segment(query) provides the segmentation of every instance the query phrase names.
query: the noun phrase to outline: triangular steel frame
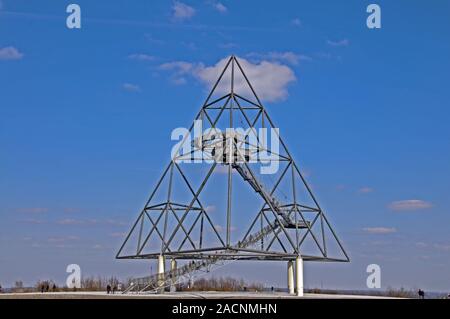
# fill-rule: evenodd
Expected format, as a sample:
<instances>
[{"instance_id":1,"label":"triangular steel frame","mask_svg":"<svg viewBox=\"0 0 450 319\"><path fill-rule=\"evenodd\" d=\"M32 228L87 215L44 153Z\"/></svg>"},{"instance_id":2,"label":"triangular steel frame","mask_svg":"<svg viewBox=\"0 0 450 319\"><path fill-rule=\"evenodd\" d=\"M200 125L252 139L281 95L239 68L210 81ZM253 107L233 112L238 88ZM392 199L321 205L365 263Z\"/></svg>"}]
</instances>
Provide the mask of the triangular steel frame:
<instances>
[{"instance_id":1,"label":"triangular steel frame","mask_svg":"<svg viewBox=\"0 0 450 319\"><path fill-rule=\"evenodd\" d=\"M181 153L170 161L149 198L118 251L116 259L155 259L162 255L172 258L189 260L214 258L224 260L291 260L299 255L306 261L327 261L348 262L349 258L346 252L297 165L290 154L282 138L278 136L282 148L277 161L284 162L285 166L270 189L262 193L263 204L242 238L236 243L231 242L232 191L231 187L234 170L244 171L250 179L256 181L256 188L262 188L258 181L257 175L249 163L235 164L231 161L222 163L212 162L199 187L195 188L183 171L180 162L188 156L195 160L195 149L188 153ZM249 128L260 127L276 127L260 100L236 56L231 56L226 62L223 69L195 119L214 129L224 112L229 112L229 127L234 127L233 115L238 114ZM227 226L224 237L211 220L207 209L202 203L199 197L208 181L220 164L227 168L228 188L227 213ZM174 174L178 174L192 197L188 203L175 203L171 197L174 180ZM282 181L290 180L291 202L274 207L272 199ZM153 203L155 193L160 190L162 183L168 179L167 199L161 203ZM237 71L241 74L250 98L236 91L235 80ZM212 247L205 247L204 236L207 227L214 236L219 245ZM226 72L230 72L229 80L230 84L228 93L213 99L213 95L224 88L224 77ZM133 233L138 235L135 253L124 254L124 247L131 242ZM303 204L296 198L298 185L302 187L312 204ZM302 247L308 239L317 249L315 254L304 254ZM330 256L326 246L331 239L339 250L339 257ZM250 240L255 247L255 232L261 232L265 229L267 233L257 238L259 248L244 246ZM155 249L149 253L143 251L151 240L158 242L160 249ZM176 227L170 232L167 227L167 219L173 217L176 221ZM282 219L287 217L291 220L295 220L295 227L286 227ZM192 233L195 227L200 227L199 238L193 238ZM198 214L189 225L186 221L188 214ZM146 221L152 225L146 233L143 226ZM173 243L176 236L183 238L175 247ZM252 111L257 113L252 119L248 113ZM194 128L194 122L189 129L190 134ZM262 150L265 145L261 144L258 150ZM308 219L307 214L314 216ZM281 209L284 215L280 217ZM214 116L213 111L219 112ZM189 139L187 134L184 139ZM303 225L301 230L299 224Z\"/></svg>"}]
</instances>

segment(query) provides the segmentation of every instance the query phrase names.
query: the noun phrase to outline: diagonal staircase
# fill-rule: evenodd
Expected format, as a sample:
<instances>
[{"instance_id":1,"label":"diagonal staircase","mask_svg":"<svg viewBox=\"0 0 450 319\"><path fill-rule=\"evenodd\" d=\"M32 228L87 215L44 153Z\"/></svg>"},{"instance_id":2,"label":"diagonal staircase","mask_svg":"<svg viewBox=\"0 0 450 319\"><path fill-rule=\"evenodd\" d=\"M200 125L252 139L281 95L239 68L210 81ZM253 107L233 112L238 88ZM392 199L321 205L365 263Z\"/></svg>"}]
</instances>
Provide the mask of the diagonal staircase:
<instances>
[{"instance_id":1,"label":"diagonal staircase","mask_svg":"<svg viewBox=\"0 0 450 319\"><path fill-rule=\"evenodd\" d=\"M227 251L216 253L216 255L205 260L193 261L182 266L174 270L170 270L160 274L154 274L150 276L134 279L131 285L124 290L123 293L135 292L154 291L159 290L184 281L190 278L199 272L208 272L212 266L217 266L226 262L219 257ZM245 165L238 163L233 163L232 166L239 174L256 192L260 194L263 198L280 218L279 220L285 228L309 228L309 222L299 221L296 224L289 215L281 206L280 202L264 188L262 184L258 181L256 177ZM245 240L238 243L234 248L247 248L256 244L271 233L280 229L278 220L275 220L274 224L268 225L260 230L248 236Z\"/></svg>"}]
</instances>

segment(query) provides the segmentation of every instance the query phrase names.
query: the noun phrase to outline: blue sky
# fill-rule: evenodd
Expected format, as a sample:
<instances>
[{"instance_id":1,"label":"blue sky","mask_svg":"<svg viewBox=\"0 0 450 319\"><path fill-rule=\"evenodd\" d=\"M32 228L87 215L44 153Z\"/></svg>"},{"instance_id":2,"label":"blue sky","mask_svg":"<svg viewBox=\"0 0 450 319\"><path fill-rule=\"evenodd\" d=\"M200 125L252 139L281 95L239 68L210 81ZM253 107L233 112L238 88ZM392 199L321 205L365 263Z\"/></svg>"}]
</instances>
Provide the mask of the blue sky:
<instances>
[{"instance_id":1,"label":"blue sky","mask_svg":"<svg viewBox=\"0 0 450 319\"><path fill-rule=\"evenodd\" d=\"M266 98L265 105L278 126L293 156L307 172L307 178L349 252L352 262L348 264L306 264L305 284L310 287L365 288L366 266L375 262L382 267L382 287L402 287L445 291L450 289L450 234L449 229L450 145L448 75L450 71L450 3L443 1L430 5L424 1L377 1L382 10L382 29L370 31L366 26L368 1L286 1L282 3L270 1L77 1L82 10L82 29L70 31L65 25L67 1L49 1L1 0L0 13L0 222L0 284L7 286L19 279L30 285L45 277L65 282L65 267L71 263L79 263L85 275L112 274L124 277L149 272L150 262L116 261L114 257L126 231L134 220L170 157L172 128L189 125L207 94L208 82L200 73L232 53L256 66L264 62L288 68L296 79L283 81L284 72L279 75L278 89ZM233 263L220 270L217 275L233 274L255 281L267 280L268 285L285 285L285 263Z\"/></svg>"}]
</instances>

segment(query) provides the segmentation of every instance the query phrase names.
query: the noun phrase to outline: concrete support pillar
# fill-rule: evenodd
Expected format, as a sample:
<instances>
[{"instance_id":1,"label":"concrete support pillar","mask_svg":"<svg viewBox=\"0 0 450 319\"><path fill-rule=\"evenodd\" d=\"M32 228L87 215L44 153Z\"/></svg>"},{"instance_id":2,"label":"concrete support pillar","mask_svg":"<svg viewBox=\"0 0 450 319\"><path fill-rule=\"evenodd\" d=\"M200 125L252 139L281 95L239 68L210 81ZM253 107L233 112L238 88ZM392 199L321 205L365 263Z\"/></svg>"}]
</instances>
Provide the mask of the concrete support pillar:
<instances>
[{"instance_id":1,"label":"concrete support pillar","mask_svg":"<svg viewBox=\"0 0 450 319\"><path fill-rule=\"evenodd\" d=\"M162 286L164 285L164 281L165 263L165 259L163 255L159 255L158 260L158 282L157 280L158 287L162 287L162 288L157 289L159 290L157 291L161 293L164 292L164 288Z\"/></svg>"},{"instance_id":2,"label":"concrete support pillar","mask_svg":"<svg viewBox=\"0 0 450 319\"><path fill-rule=\"evenodd\" d=\"M175 292L176 290L176 285L177 275L176 277L177 262L175 259L171 259L170 267L171 273L171 281L170 292Z\"/></svg>"},{"instance_id":3,"label":"concrete support pillar","mask_svg":"<svg viewBox=\"0 0 450 319\"><path fill-rule=\"evenodd\" d=\"M288 274L288 290L289 294L293 294L295 293L294 288L294 268L293 261L291 260L289 261L288 262L288 266L287 270Z\"/></svg>"},{"instance_id":4,"label":"concrete support pillar","mask_svg":"<svg viewBox=\"0 0 450 319\"><path fill-rule=\"evenodd\" d=\"M296 292L297 296L302 297L303 297L304 293L303 274L303 260L300 255L296 259Z\"/></svg>"}]
</instances>

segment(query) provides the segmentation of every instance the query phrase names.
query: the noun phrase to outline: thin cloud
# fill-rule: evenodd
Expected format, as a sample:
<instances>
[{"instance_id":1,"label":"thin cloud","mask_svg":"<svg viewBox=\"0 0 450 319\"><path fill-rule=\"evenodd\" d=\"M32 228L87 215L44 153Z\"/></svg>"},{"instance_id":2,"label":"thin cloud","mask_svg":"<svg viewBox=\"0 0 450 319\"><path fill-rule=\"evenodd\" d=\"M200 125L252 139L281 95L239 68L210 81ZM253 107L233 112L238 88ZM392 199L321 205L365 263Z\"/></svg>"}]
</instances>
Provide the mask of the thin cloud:
<instances>
[{"instance_id":1,"label":"thin cloud","mask_svg":"<svg viewBox=\"0 0 450 319\"><path fill-rule=\"evenodd\" d=\"M124 232L113 232L115 233L111 233L110 236L113 237L121 238L126 236L128 234Z\"/></svg>"},{"instance_id":2,"label":"thin cloud","mask_svg":"<svg viewBox=\"0 0 450 319\"><path fill-rule=\"evenodd\" d=\"M67 208L63 208L63 212L69 214L75 213L79 213L80 211L80 209L79 208L69 207L65 207Z\"/></svg>"},{"instance_id":3,"label":"thin cloud","mask_svg":"<svg viewBox=\"0 0 450 319\"><path fill-rule=\"evenodd\" d=\"M118 226L125 226L129 223L127 223L123 221L112 219L101 220L93 219L83 219L65 218L67 219L58 220L56 223L60 225L97 225Z\"/></svg>"},{"instance_id":4,"label":"thin cloud","mask_svg":"<svg viewBox=\"0 0 450 319\"><path fill-rule=\"evenodd\" d=\"M124 83L123 85L122 83L122 88L127 91L130 92L140 92L141 90L140 86L135 84L129 83Z\"/></svg>"},{"instance_id":5,"label":"thin cloud","mask_svg":"<svg viewBox=\"0 0 450 319\"><path fill-rule=\"evenodd\" d=\"M48 208L44 207L27 207L25 208L20 208L16 209L16 212L20 213L33 214L37 214L46 213L50 210Z\"/></svg>"},{"instance_id":6,"label":"thin cloud","mask_svg":"<svg viewBox=\"0 0 450 319\"><path fill-rule=\"evenodd\" d=\"M369 234L390 234L395 233L397 232L396 228L384 227L365 227L367 228L363 228L363 231Z\"/></svg>"},{"instance_id":7,"label":"thin cloud","mask_svg":"<svg viewBox=\"0 0 450 319\"><path fill-rule=\"evenodd\" d=\"M151 61L155 60L155 58L154 56L142 53L134 53L136 54L131 54L127 57L130 59L140 61Z\"/></svg>"},{"instance_id":8,"label":"thin cloud","mask_svg":"<svg viewBox=\"0 0 450 319\"><path fill-rule=\"evenodd\" d=\"M232 49L238 47L238 45L237 44L232 42L227 42L229 43L222 43L218 45L219 48L226 49Z\"/></svg>"},{"instance_id":9,"label":"thin cloud","mask_svg":"<svg viewBox=\"0 0 450 319\"><path fill-rule=\"evenodd\" d=\"M80 225L85 224L85 221L81 220L66 218L68 219L64 219L57 221L57 224L64 225Z\"/></svg>"},{"instance_id":10,"label":"thin cloud","mask_svg":"<svg viewBox=\"0 0 450 319\"><path fill-rule=\"evenodd\" d=\"M109 225L118 226L124 226L129 224L125 222L120 220L111 219L107 219L105 223Z\"/></svg>"},{"instance_id":11,"label":"thin cloud","mask_svg":"<svg viewBox=\"0 0 450 319\"><path fill-rule=\"evenodd\" d=\"M64 243L70 241L75 241L81 239L77 236L63 236L61 237L50 237L46 240L50 243Z\"/></svg>"},{"instance_id":12,"label":"thin cloud","mask_svg":"<svg viewBox=\"0 0 450 319\"><path fill-rule=\"evenodd\" d=\"M433 244L433 247L438 250L441 251L449 252L450 250L450 244L446 244L436 243L437 244Z\"/></svg>"},{"instance_id":13,"label":"thin cloud","mask_svg":"<svg viewBox=\"0 0 450 319\"><path fill-rule=\"evenodd\" d=\"M217 2L213 3L213 8L214 6L215 10L221 13L226 13L228 12L228 8L220 2Z\"/></svg>"},{"instance_id":14,"label":"thin cloud","mask_svg":"<svg viewBox=\"0 0 450 319\"><path fill-rule=\"evenodd\" d=\"M210 205L206 207L205 210L207 213L211 213L216 211L216 206L212 205Z\"/></svg>"},{"instance_id":15,"label":"thin cloud","mask_svg":"<svg viewBox=\"0 0 450 319\"><path fill-rule=\"evenodd\" d=\"M302 24L300 19L299 18L295 18L291 20L291 25L298 27L300 27Z\"/></svg>"},{"instance_id":16,"label":"thin cloud","mask_svg":"<svg viewBox=\"0 0 450 319\"><path fill-rule=\"evenodd\" d=\"M23 58L24 54L20 52L17 48L10 46L8 47L6 47L0 48L0 61L3 60L3 61L14 60L19 60Z\"/></svg>"},{"instance_id":17,"label":"thin cloud","mask_svg":"<svg viewBox=\"0 0 450 319\"><path fill-rule=\"evenodd\" d=\"M374 189L370 187L363 187L359 189L358 188L358 193L362 194L366 194L371 193L375 190Z\"/></svg>"},{"instance_id":18,"label":"thin cloud","mask_svg":"<svg viewBox=\"0 0 450 319\"><path fill-rule=\"evenodd\" d=\"M26 218L28 219L23 219L18 222L24 223L31 224L39 225L37 224L44 224L45 222L44 220L31 218Z\"/></svg>"},{"instance_id":19,"label":"thin cloud","mask_svg":"<svg viewBox=\"0 0 450 319\"><path fill-rule=\"evenodd\" d=\"M173 4L172 9L172 14L173 20L178 21L182 21L187 20L191 18L195 15L196 11L194 8L188 5L178 1L177 1Z\"/></svg>"},{"instance_id":20,"label":"thin cloud","mask_svg":"<svg viewBox=\"0 0 450 319\"><path fill-rule=\"evenodd\" d=\"M67 218L58 221L55 223L62 225L94 225L100 223L95 219L79 219Z\"/></svg>"},{"instance_id":21,"label":"thin cloud","mask_svg":"<svg viewBox=\"0 0 450 319\"><path fill-rule=\"evenodd\" d=\"M350 43L351 42L347 39L343 39L341 40L334 41L330 40L327 40L327 44L334 47L339 47L348 46Z\"/></svg>"},{"instance_id":22,"label":"thin cloud","mask_svg":"<svg viewBox=\"0 0 450 319\"><path fill-rule=\"evenodd\" d=\"M407 200L395 201L391 203L388 205L389 209L396 211L412 211L428 209L432 207L433 205L429 202L421 200L413 199L411 200Z\"/></svg>"},{"instance_id":23,"label":"thin cloud","mask_svg":"<svg viewBox=\"0 0 450 319\"><path fill-rule=\"evenodd\" d=\"M289 51L286 52L279 52L257 53L254 52L247 54L248 57L255 58L259 60L267 60L287 63L293 65L297 65L302 61L310 61L313 59L307 55L299 54Z\"/></svg>"},{"instance_id":24,"label":"thin cloud","mask_svg":"<svg viewBox=\"0 0 450 319\"><path fill-rule=\"evenodd\" d=\"M224 232L226 231L226 227L224 227L220 225L214 225L214 226L218 232ZM232 232L237 230L237 228L233 226L232 226L231 225L230 230Z\"/></svg>"},{"instance_id":25,"label":"thin cloud","mask_svg":"<svg viewBox=\"0 0 450 319\"><path fill-rule=\"evenodd\" d=\"M259 96L262 100L270 102L275 102L283 100L287 98L288 92L287 88L290 83L296 80L293 70L285 65L276 62L264 61L257 63L253 63L240 57L239 61ZM191 63L183 61L177 61L166 63L160 65L160 70L171 71L174 78L178 78L190 75L203 84L206 88L210 89L217 79L225 66L229 58L227 57L217 62L215 65L207 66L202 63ZM251 92L243 76L236 72L234 86L235 92L242 95L251 95ZM229 92L229 85L231 78L230 72L226 72L216 89L216 92L225 94Z\"/></svg>"}]
</instances>

